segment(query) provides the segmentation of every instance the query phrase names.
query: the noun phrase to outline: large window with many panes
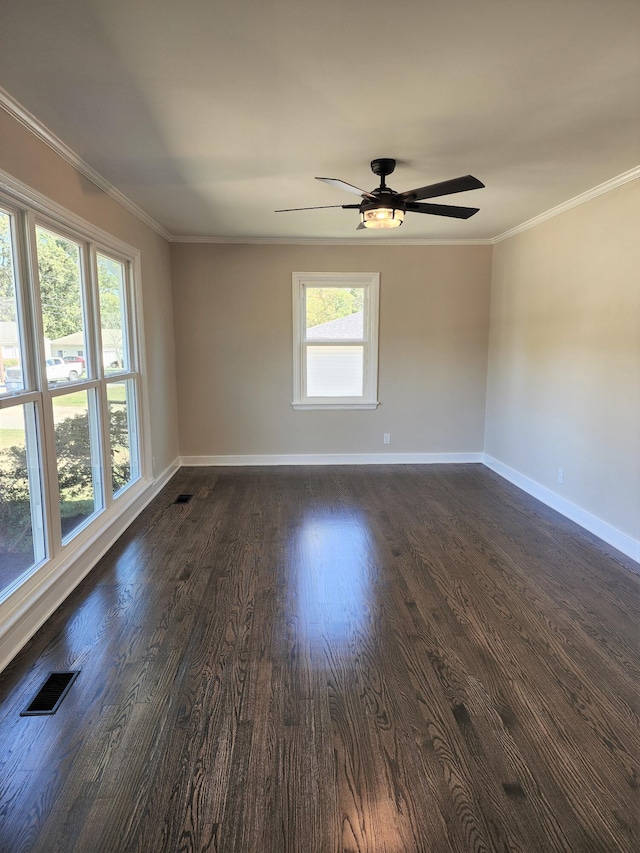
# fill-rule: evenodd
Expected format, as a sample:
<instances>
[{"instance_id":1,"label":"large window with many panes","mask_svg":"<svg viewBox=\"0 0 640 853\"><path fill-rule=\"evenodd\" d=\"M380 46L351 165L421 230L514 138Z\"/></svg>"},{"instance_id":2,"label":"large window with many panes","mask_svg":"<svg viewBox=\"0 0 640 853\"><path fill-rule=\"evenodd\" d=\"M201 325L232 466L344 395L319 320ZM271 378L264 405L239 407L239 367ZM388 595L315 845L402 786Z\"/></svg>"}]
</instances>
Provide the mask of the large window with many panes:
<instances>
[{"instance_id":1,"label":"large window with many panes","mask_svg":"<svg viewBox=\"0 0 640 853\"><path fill-rule=\"evenodd\" d=\"M141 475L139 350L136 332L135 251L93 229L50 216L41 204L35 209L0 194L0 601L41 566L56 558L128 492Z\"/></svg>"}]
</instances>

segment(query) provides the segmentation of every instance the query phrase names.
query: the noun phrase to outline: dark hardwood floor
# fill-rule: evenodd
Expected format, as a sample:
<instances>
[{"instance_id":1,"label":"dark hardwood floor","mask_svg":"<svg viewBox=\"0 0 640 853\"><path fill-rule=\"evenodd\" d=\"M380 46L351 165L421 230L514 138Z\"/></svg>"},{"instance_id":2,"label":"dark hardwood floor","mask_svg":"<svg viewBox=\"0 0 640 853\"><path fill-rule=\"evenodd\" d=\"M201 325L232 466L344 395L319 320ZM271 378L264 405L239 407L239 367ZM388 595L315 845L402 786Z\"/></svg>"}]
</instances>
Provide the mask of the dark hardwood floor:
<instances>
[{"instance_id":1,"label":"dark hardwood floor","mask_svg":"<svg viewBox=\"0 0 640 853\"><path fill-rule=\"evenodd\" d=\"M0 677L0 850L95 853L217 851L260 853L359 851L522 851L610 853L640 851L640 579L637 566L479 465L386 467L183 469ZM55 717L18 716L49 670L82 670ZM194 493L190 504L173 505L177 493Z\"/></svg>"}]
</instances>

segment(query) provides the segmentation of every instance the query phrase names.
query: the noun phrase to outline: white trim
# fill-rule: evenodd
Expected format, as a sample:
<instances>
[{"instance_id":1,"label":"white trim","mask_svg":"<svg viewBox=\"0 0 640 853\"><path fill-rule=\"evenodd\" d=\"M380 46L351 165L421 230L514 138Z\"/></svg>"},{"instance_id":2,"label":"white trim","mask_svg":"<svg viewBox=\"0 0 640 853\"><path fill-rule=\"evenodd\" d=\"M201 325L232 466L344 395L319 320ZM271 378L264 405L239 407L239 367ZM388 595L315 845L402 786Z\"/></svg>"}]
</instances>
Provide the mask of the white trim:
<instances>
[{"instance_id":1,"label":"white trim","mask_svg":"<svg viewBox=\"0 0 640 853\"><path fill-rule=\"evenodd\" d=\"M502 477L610 544L632 559L640 563L640 542L625 534L531 479L486 454L479 452L454 453L323 454L187 456L176 459L155 481L148 481L146 488L129 494L111 508L111 518L108 528L73 540L76 547L65 552L65 562L47 568L46 577L39 577L37 572L0 604L0 672L13 658L139 515L160 492L181 466L231 466L328 465L426 464L482 463Z\"/></svg>"},{"instance_id":2,"label":"white trim","mask_svg":"<svg viewBox=\"0 0 640 853\"><path fill-rule=\"evenodd\" d=\"M61 225L75 232L75 236L83 240L91 239L102 244L104 248L125 256L138 255L140 250L117 238L26 184L0 168L0 191L4 192L18 204L27 205L59 229Z\"/></svg>"},{"instance_id":3,"label":"white trim","mask_svg":"<svg viewBox=\"0 0 640 853\"><path fill-rule=\"evenodd\" d=\"M133 277L133 292L129 291L129 296L133 298L131 320L131 328L135 328L136 333L133 340L130 355L130 365L132 358L137 366L138 372L138 389L139 395L137 402L139 455L138 464L140 473L154 475L151 442L151 425L150 416L151 410L147 364L144 315L141 260L140 252L137 252L131 263L131 269L129 274Z\"/></svg>"},{"instance_id":4,"label":"white trim","mask_svg":"<svg viewBox=\"0 0 640 853\"><path fill-rule=\"evenodd\" d=\"M604 194L640 177L640 165L603 183L555 207L550 209L527 221L506 231L492 239L492 244L496 244L515 235L531 229L544 222L556 216L587 202L600 195Z\"/></svg>"},{"instance_id":5,"label":"white trim","mask_svg":"<svg viewBox=\"0 0 640 853\"><path fill-rule=\"evenodd\" d=\"M361 237L355 238L298 238L276 237L222 237L200 236L171 236L171 242L182 243L216 244L283 245L327 245L406 246L435 246L493 245L493 238L472 238L466 239L392 238Z\"/></svg>"},{"instance_id":6,"label":"white trim","mask_svg":"<svg viewBox=\"0 0 640 853\"><path fill-rule=\"evenodd\" d=\"M293 361L293 409L304 408L308 410L363 408L377 409L380 276L379 272L294 272L292 273ZM312 289L324 287L338 290L356 287L364 290L363 332L361 339L324 341L308 341L306 331L306 296L308 287ZM306 393L307 387L307 348L317 343L321 345L352 346L361 347L363 352L363 387L361 396L308 397Z\"/></svg>"},{"instance_id":7,"label":"white trim","mask_svg":"<svg viewBox=\"0 0 640 853\"><path fill-rule=\"evenodd\" d=\"M179 468L177 459L155 481L147 481L142 489L131 489L118 500L101 517L109 516L108 526L93 532L90 528L78 536L60 558L43 567L41 571L36 570L27 580L20 584L0 604L0 673L125 531L139 514L158 494Z\"/></svg>"},{"instance_id":8,"label":"white trim","mask_svg":"<svg viewBox=\"0 0 640 853\"><path fill-rule=\"evenodd\" d=\"M226 244L264 244L309 245L423 246L438 246L495 245L511 237L528 230L554 217L615 189L640 177L640 165L631 169L604 182L494 237L470 239L430 239L414 238L402 239L370 237L366 238L267 238L180 236L171 236L171 242Z\"/></svg>"},{"instance_id":9,"label":"white trim","mask_svg":"<svg viewBox=\"0 0 640 853\"><path fill-rule=\"evenodd\" d=\"M114 254L130 266L128 282L132 287L128 289L129 325L129 335L135 329L134 347L130 354L137 365L138 377L138 389L143 397L138 401L140 454L139 462L142 472L151 472L150 425L148 420L149 404L148 377L146 366L146 354L141 264L141 253L139 249L110 234L45 196L0 168L0 193L5 194L12 203L15 216L24 204L33 210L26 215L32 219L36 212L44 221L46 226L58 231L62 228L70 231L72 238L80 241L83 245L90 241L97 244L96 250ZM21 402L31 402L39 397L39 392L27 392L19 398ZM37 275L36 253L32 253L33 268L29 271L32 277ZM3 397L2 401L15 402L16 397ZM23 246L23 254L28 254ZM3 402L2 409L7 405Z\"/></svg>"},{"instance_id":10,"label":"white trim","mask_svg":"<svg viewBox=\"0 0 640 853\"><path fill-rule=\"evenodd\" d=\"M25 334L23 344L26 371L34 382L34 364L41 378L37 385L41 390L5 398L2 407L7 408L7 400L18 406L29 400L44 400L45 404L36 407L39 413L39 463L47 466L43 476L46 552L50 555L30 573L25 572L0 593L0 670L9 661L87 573L154 495L154 481L150 479L151 466L148 406L143 404L148 394L146 375L139 372L144 366L144 332L139 250L108 234L0 170L0 202L6 196L12 209L16 203L21 207L18 257L24 281L19 291L23 304ZM126 296L129 335L133 334L138 351L131 350L130 370L117 376L137 379L136 413L140 418L138 430L142 476L129 484L113 499L109 488L103 493L96 483L96 492L104 498L104 506L68 541L61 542L59 517L55 508L58 502L57 475L53 442L53 414L47 399L74 388L84 390L99 388L102 374L99 369L96 378L74 383L63 389L49 389L44 374L43 334L38 279L35 227L35 222L79 244L82 249L84 318L87 353L95 352L97 292L95 281L95 268L90 259L95 249L120 258L128 266ZM105 437L107 433L103 428L103 462L108 460ZM164 484L160 478L157 489Z\"/></svg>"},{"instance_id":11,"label":"white trim","mask_svg":"<svg viewBox=\"0 0 640 853\"><path fill-rule=\"evenodd\" d=\"M640 541L631 537L591 513L559 495L541 484L487 454L483 454L483 464L493 471L516 486L593 534L640 564Z\"/></svg>"},{"instance_id":12,"label":"white trim","mask_svg":"<svg viewBox=\"0 0 640 853\"><path fill-rule=\"evenodd\" d=\"M341 404L315 403L300 403L292 402L292 408L296 410L307 411L330 410L374 410L379 406L379 401L368 403L345 403Z\"/></svg>"},{"instance_id":13,"label":"white trim","mask_svg":"<svg viewBox=\"0 0 640 853\"><path fill-rule=\"evenodd\" d=\"M224 466L250 466L351 465L427 464L478 463L483 462L483 454L479 452L460 452L456 453L379 453L295 454L190 456L180 457L180 466L209 466L213 467Z\"/></svg>"},{"instance_id":14,"label":"white trim","mask_svg":"<svg viewBox=\"0 0 640 853\"><path fill-rule=\"evenodd\" d=\"M12 408L16 406L36 402L40 399L41 393L38 391L19 391L8 395L0 397L0 410ZM62 390L68 390L68 384Z\"/></svg>"},{"instance_id":15,"label":"white trim","mask_svg":"<svg viewBox=\"0 0 640 853\"><path fill-rule=\"evenodd\" d=\"M172 239L170 233L143 210L118 190L86 162L30 112L24 107L4 89L0 86L0 107L47 145L106 194L126 209L150 228L168 241Z\"/></svg>"}]
</instances>

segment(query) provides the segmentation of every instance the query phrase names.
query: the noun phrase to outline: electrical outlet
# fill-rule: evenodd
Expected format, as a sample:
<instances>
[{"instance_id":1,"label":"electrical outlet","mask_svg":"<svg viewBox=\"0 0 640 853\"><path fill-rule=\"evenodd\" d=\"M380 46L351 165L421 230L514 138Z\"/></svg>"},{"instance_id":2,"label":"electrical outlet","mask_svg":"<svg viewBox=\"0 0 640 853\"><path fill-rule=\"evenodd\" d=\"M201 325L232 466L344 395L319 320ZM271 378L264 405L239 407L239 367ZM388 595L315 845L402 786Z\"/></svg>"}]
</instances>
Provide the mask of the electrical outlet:
<instances>
[{"instance_id":1,"label":"electrical outlet","mask_svg":"<svg viewBox=\"0 0 640 853\"><path fill-rule=\"evenodd\" d=\"M383 443L386 444L390 444L390 433L387 433L383 434Z\"/></svg>"},{"instance_id":2,"label":"electrical outlet","mask_svg":"<svg viewBox=\"0 0 640 853\"><path fill-rule=\"evenodd\" d=\"M562 468L558 468L557 477L557 481L560 485L564 483L564 469Z\"/></svg>"}]
</instances>

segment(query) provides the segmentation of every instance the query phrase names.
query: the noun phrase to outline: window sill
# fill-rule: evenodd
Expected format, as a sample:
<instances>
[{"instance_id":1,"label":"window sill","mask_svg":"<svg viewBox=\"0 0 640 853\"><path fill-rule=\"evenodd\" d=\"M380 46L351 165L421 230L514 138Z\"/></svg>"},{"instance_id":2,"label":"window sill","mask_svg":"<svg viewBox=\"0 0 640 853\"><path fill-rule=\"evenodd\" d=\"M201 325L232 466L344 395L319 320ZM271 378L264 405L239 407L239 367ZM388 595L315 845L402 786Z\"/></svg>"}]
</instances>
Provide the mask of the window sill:
<instances>
[{"instance_id":1,"label":"window sill","mask_svg":"<svg viewBox=\"0 0 640 853\"><path fill-rule=\"evenodd\" d=\"M334 402L320 403L292 403L293 409L306 411L311 410L373 410L377 408L380 402L355 403L338 403Z\"/></svg>"}]
</instances>

